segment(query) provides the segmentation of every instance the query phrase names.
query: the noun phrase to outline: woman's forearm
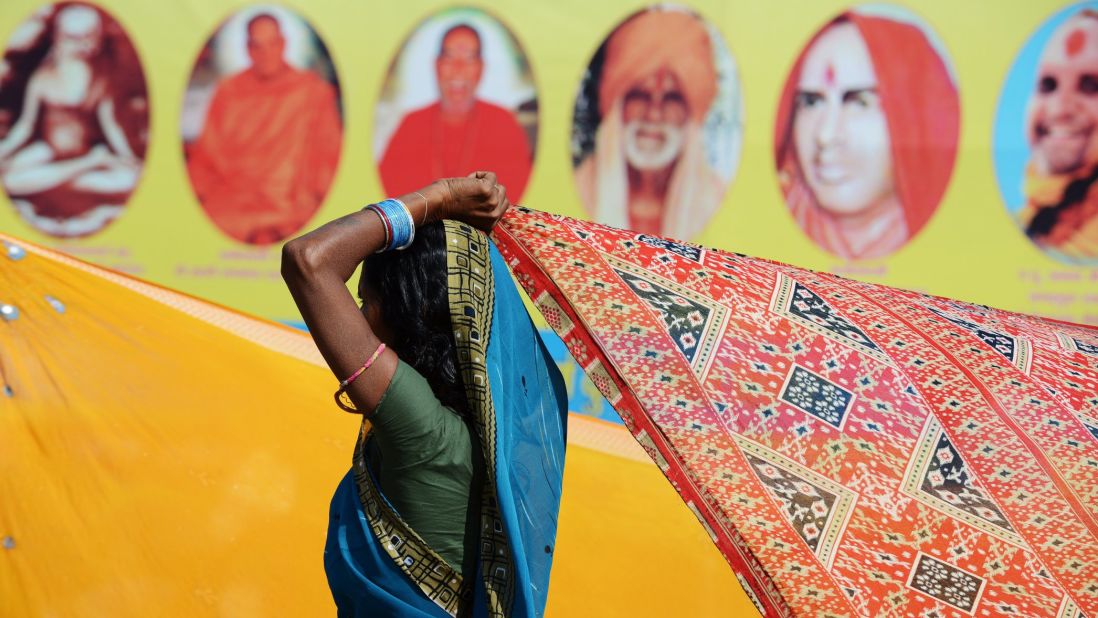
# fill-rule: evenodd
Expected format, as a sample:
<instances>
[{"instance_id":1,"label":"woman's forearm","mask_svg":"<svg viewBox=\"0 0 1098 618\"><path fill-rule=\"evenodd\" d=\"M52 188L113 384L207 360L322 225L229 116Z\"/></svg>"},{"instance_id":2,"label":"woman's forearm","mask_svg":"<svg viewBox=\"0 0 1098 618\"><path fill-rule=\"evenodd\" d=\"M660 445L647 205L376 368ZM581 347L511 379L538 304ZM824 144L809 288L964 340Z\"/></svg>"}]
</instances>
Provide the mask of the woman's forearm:
<instances>
[{"instance_id":1,"label":"woman's forearm","mask_svg":"<svg viewBox=\"0 0 1098 618\"><path fill-rule=\"evenodd\" d=\"M345 284L365 257L382 248L386 240L386 230L379 216L371 211L359 211L334 220L299 238L289 241L283 248L281 269L283 277L300 312L322 355L337 378L342 379L352 374L381 343ZM384 351L366 375L355 381L347 391L359 409L368 412L372 411L383 394L396 368L396 355L391 351ZM436 185L417 193L400 198L408 207L416 224L442 216L442 196L447 190ZM437 211L427 213L424 198L440 207Z\"/></svg>"},{"instance_id":2,"label":"woman's forearm","mask_svg":"<svg viewBox=\"0 0 1098 618\"><path fill-rule=\"evenodd\" d=\"M282 266L284 278L288 274L287 284L293 287L291 280L313 277L326 273L339 277L342 282L348 281L358 266L366 257L382 248L386 237L385 228L377 214L371 211L362 210L332 221L286 244L283 249ZM449 197L444 184L436 183L418 192L405 195L398 198L407 205L417 227L425 221L437 220L442 214L443 203Z\"/></svg>"},{"instance_id":3,"label":"woman's forearm","mask_svg":"<svg viewBox=\"0 0 1098 618\"><path fill-rule=\"evenodd\" d=\"M386 235L384 227L380 219L374 212L363 210L343 216L285 244L282 251L282 273L291 291L306 280L327 274L336 277L342 282L346 282L365 257L382 248Z\"/></svg>"}]
</instances>

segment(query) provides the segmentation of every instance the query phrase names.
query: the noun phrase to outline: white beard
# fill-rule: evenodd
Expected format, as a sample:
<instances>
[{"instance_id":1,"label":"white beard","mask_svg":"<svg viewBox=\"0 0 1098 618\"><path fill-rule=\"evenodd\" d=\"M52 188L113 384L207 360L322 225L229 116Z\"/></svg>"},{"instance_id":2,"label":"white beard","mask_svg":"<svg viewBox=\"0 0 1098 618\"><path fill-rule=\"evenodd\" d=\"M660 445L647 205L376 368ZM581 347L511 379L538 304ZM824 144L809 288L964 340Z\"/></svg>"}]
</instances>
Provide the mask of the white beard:
<instances>
[{"instance_id":1,"label":"white beard","mask_svg":"<svg viewBox=\"0 0 1098 618\"><path fill-rule=\"evenodd\" d=\"M642 121L633 121L625 124L624 131L623 148L626 161L633 168L640 171L656 171L667 167L680 155L685 139L685 129L668 124L658 123L649 123ZM638 138L637 133L642 130L649 132L661 132L665 138L659 150L654 152L641 148L637 142Z\"/></svg>"}]
</instances>

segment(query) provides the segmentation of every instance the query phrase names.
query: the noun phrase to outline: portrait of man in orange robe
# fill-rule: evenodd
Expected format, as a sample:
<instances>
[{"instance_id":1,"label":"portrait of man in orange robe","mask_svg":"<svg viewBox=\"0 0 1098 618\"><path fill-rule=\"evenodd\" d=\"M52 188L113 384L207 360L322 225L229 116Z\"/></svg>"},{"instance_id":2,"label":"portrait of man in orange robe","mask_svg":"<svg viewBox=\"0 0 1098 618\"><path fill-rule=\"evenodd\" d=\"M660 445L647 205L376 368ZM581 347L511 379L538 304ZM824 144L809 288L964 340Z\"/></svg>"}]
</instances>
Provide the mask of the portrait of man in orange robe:
<instances>
[{"instance_id":1,"label":"portrait of man in orange robe","mask_svg":"<svg viewBox=\"0 0 1098 618\"><path fill-rule=\"evenodd\" d=\"M1098 102L1098 11L1084 9L1067 20L1055 31L1041 54L1033 91L1029 99L1026 133L1031 149L1023 186L1027 202L1018 214L1018 221L1029 238L1049 254L1068 262L1098 264Z\"/></svg>"},{"instance_id":2,"label":"portrait of man in orange robe","mask_svg":"<svg viewBox=\"0 0 1098 618\"><path fill-rule=\"evenodd\" d=\"M513 201L519 200L524 192L532 165L532 151L525 132L512 111L476 98L476 92L485 68L480 35L472 25L459 24L445 30L434 65L440 98L435 103L409 113L403 118L384 151L379 166L382 183L388 195L402 195L442 177L464 176L475 170L494 170Z\"/></svg>"},{"instance_id":3,"label":"portrait of man in orange robe","mask_svg":"<svg viewBox=\"0 0 1098 618\"><path fill-rule=\"evenodd\" d=\"M252 66L219 82L212 97L201 133L188 152L188 170L193 188L206 213L221 231L239 241L260 245L277 242L300 230L320 207L333 178L340 158L342 131L337 92L333 86L316 73L291 66L285 59L286 40L276 16L262 12L247 23L247 50Z\"/></svg>"}]
</instances>

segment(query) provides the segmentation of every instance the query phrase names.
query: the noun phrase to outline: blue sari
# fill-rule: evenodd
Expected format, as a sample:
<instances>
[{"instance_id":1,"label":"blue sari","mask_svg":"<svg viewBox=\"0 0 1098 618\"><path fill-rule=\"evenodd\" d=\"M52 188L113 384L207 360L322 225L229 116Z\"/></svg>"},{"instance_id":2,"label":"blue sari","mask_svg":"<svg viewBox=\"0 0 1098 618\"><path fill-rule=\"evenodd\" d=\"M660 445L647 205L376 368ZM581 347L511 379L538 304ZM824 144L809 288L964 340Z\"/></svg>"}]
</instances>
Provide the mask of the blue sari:
<instances>
[{"instance_id":1,"label":"blue sari","mask_svg":"<svg viewBox=\"0 0 1098 618\"><path fill-rule=\"evenodd\" d=\"M352 470L343 478L332 500L324 563L339 616L388 618L464 616L487 617L533 617L542 615L546 603L563 476L567 397L563 381L528 315L501 255L482 233L466 225L449 221L445 222L451 319L466 393L485 463L486 475L481 501L479 556L475 581L466 581L404 523L383 495L367 464L364 445L369 433L366 423L354 455Z\"/></svg>"}]
</instances>

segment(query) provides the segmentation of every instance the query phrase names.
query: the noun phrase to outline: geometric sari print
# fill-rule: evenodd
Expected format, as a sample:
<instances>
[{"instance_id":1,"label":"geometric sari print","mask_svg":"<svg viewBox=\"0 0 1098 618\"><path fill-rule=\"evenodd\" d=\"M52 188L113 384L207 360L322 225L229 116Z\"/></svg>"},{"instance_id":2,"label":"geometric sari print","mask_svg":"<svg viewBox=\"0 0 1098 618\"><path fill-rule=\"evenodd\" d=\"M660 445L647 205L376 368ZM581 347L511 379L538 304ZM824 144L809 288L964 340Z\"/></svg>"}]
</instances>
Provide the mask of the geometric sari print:
<instances>
[{"instance_id":1,"label":"geometric sari print","mask_svg":"<svg viewBox=\"0 0 1098 618\"><path fill-rule=\"evenodd\" d=\"M709 533L760 610L772 616L1098 616L1098 330L877 285L520 208L512 208L492 235L520 284Z\"/></svg>"}]
</instances>

